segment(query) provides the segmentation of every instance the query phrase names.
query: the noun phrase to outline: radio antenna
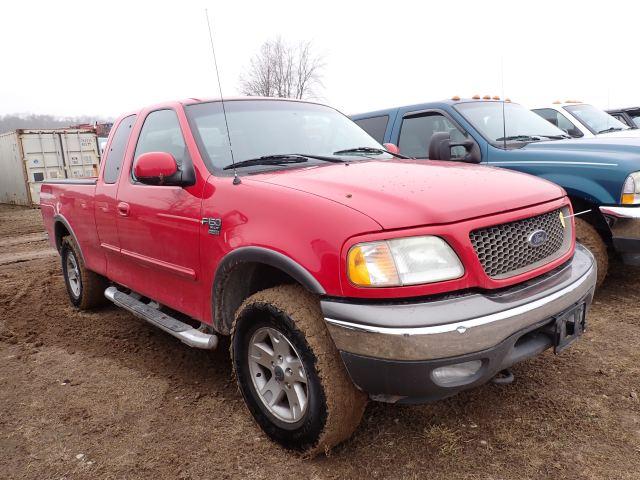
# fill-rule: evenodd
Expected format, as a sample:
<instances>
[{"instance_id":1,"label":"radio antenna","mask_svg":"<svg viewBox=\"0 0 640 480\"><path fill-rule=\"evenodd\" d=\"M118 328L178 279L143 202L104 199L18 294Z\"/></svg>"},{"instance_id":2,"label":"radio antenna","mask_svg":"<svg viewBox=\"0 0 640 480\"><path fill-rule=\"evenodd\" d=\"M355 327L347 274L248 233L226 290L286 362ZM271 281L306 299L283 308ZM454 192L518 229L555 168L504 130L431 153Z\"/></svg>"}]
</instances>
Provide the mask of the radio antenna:
<instances>
[{"instance_id":1,"label":"radio antenna","mask_svg":"<svg viewBox=\"0 0 640 480\"><path fill-rule=\"evenodd\" d=\"M505 102L504 83L504 57L501 57L501 80L502 108L503 130L503 142L504 150L507 151L506 128Z\"/></svg>"},{"instance_id":2,"label":"radio antenna","mask_svg":"<svg viewBox=\"0 0 640 480\"><path fill-rule=\"evenodd\" d=\"M241 181L237 174L230 135L225 105L223 97L219 73L217 63L212 32L211 26L208 13L208 9L205 9L205 13L207 22L214 65L219 89L220 99L221 101L226 130L231 157L233 168L234 179L232 184L237 185L241 183Z\"/></svg>"}]
</instances>

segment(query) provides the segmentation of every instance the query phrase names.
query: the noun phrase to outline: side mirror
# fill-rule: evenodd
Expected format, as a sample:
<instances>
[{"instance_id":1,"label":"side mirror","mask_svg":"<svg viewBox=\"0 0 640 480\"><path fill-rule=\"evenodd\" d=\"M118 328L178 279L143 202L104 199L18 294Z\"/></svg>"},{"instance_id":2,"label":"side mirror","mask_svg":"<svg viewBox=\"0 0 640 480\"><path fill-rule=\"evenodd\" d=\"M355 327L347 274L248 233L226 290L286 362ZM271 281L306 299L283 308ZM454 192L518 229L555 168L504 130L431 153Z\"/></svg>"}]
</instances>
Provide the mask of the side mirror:
<instances>
[{"instance_id":1,"label":"side mirror","mask_svg":"<svg viewBox=\"0 0 640 480\"><path fill-rule=\"evenodd\" d=\"M451 151L453 147L464 147L466 151L466 155L464 157L454 160L472 163L481 163L481 155L478 147L474 141L469 139L456 143L452 143L449 132L437 132L432 135L429 147L429 159L436 160L451 160Z\"/></svg>"},{"instance_id":2,"label":"side mirror","mask_svg":"<svg viewBox=\"0 0 640 480\"><path fill-rule=\"evenodd\" d=\"M153 185L174 185L180 183L171 182L171 177L175 175L178 171L178 166L175 159L171 154L164 152L148 152L139 156L136 160L134 166L134 175L136 179L142 183Z\"/></svg>"},{"instance_id":3,"label":"side mirror","mask_svg":"<svg viewBox=\"0 0 640 480\"><path fill-rule=\"evenodd\" d=\"M399 147L392 143L384 143L383 146L386 150L390 152L390 153L399 154L400 152Z\"/></svg>"}]
</instances>

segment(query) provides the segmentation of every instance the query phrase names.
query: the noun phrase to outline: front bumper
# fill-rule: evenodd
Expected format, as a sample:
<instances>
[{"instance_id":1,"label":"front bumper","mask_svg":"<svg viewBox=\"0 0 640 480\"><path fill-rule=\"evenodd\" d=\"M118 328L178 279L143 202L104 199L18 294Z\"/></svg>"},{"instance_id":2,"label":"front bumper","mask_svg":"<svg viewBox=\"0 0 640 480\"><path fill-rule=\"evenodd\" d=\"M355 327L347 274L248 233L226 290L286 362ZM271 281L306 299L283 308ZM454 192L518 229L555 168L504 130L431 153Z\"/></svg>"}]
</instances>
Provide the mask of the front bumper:
<instances>
[{"instance_id":1,"label":"front bumper","mask_svg":"<svg viewBox=\"0 0 640 480\"><path fill-rule=\"evenodd\" d=\"M561 267L547 274L511 288L492 293L471 293L437 299L432 301L376 304L347 302L329 299L321 300L321 307L330 333L355 384L374 398L389 401L418 402L437 400L488 381L499 371L519 361L537 354L552 346L553 342L550 336L542 331L560 314L581 303L591 304L596 280L596 267L592 255L579 244L572 259ZM482 360L482 369L466 383L443 387L434 381L432 371L436 368L475 359Z\"/></svg>"},{"instance_id":2,"label":"front bumper","mask_svg":"<svg viewBox=\"0 0 640 480\"><path fill-rule=\"evenodd\" d=\"M624 263L634 265L640 265L640 207L627 207L601 206L600 210L609 226L611 232L614 249L622 256Z\"/></svg>"}]
</instances>

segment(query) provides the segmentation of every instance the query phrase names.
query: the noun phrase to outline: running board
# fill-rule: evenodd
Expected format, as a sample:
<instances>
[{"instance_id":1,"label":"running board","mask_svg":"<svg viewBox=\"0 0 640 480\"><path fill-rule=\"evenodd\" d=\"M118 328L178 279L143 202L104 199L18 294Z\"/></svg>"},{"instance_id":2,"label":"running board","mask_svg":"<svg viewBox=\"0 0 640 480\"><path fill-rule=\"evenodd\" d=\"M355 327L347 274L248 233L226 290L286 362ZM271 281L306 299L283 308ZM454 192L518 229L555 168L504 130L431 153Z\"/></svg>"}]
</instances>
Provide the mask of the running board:
<instances>
[{"instance_id":1,"label":"running board","mask_svg":"<svg viewBox=\"0 0 640 480\"><path fill-rule=\"evenodd\" d=\"M180 340L187 345L196 348L211 350L216 349L218 342L218 337L214 334L208 334L199 330L164 313L159 310L140 301L133 296L119 291L116 287L112 286L105 289L104 296L118 306L127 310Z\"/></svg>"}]
</instances>

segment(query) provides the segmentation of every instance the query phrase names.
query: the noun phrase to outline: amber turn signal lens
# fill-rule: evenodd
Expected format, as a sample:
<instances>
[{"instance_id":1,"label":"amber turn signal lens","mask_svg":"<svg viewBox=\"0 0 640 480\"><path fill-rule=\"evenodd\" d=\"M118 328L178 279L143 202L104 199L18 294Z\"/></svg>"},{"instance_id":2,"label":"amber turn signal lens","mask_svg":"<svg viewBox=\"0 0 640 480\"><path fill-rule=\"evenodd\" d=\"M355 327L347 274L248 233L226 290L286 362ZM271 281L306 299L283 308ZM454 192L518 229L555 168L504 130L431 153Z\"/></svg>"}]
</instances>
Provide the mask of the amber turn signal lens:
<instances>
[{"instance_id":1,"label":"amber turn signal lens","mask_svg":"<svg viewBox=\"0 0 640 480\"><path fill-rule=\"evenodd\" d=\"M388 245L386 242L372 242L355 246L349 251L348 258L348 276L351 282L359 286L391 286L400 284L395 264Z\"/></svg>"}]
</instances>

